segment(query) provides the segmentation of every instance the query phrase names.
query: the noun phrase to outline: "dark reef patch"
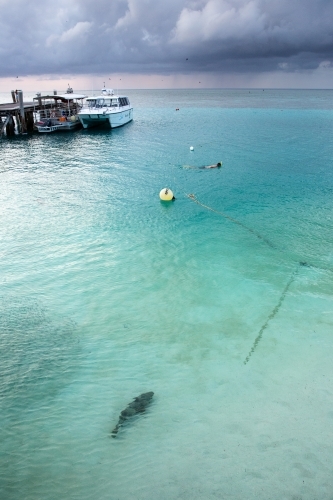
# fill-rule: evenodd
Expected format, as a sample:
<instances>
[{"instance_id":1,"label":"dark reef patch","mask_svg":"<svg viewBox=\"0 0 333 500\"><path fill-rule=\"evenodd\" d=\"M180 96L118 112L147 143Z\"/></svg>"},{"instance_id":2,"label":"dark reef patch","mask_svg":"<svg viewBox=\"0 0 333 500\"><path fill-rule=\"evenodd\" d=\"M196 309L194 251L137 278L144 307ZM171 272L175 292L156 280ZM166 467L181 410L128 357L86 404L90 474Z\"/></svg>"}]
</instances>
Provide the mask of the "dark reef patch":
<instances>
[{"instance_id":1,"label":"dark reef patch","mask_svg":"<svg viewBox=\"0 0 333 500\"><path fill-rule=\"evenodd\" d=\"M75 335L76 325L71 319L60 317L52 318L46 309L41 306L38 301L31 298L21 298L10 296L0 297L0 340L1 344L0 357L0 401L4 398L23 398L25 405L44 397L53 394L57 391L73 368L79 349L78 339Z\"/></svg>"}]
</instances>

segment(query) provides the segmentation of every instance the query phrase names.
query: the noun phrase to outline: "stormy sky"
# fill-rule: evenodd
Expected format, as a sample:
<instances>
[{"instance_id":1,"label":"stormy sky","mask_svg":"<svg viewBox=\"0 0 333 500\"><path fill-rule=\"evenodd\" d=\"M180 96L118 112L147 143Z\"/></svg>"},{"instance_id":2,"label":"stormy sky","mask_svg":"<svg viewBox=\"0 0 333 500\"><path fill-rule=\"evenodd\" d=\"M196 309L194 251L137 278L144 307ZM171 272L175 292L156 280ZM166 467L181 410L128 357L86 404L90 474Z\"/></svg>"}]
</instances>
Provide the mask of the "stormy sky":
<instances>
[{"instance_id":1,"label":"stormy sky","mask_svg":"<svg viewBox=\"0 0 333 500\"><path fill-rule=\"evenodd\" d=\"M94 76L106 79L121 75L126 82L166 82L202 82L208 86L244 86L269 82L271 87L292 86L291 81L303 87L313 86L331 88L333 84L333 0L70 0L0 0L0 80L11 81L18 77L22 80L29 78L54 80Z\"/></svg>"}]
</instances>

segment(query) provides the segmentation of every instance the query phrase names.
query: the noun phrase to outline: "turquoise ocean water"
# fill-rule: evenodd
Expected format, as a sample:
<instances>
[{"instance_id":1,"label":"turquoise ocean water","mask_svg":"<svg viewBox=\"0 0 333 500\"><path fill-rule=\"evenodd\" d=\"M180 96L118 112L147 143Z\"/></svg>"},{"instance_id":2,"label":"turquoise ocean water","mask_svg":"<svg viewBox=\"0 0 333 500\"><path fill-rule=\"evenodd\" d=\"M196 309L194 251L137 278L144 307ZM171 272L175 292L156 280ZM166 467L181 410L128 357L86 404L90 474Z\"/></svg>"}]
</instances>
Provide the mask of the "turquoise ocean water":
<instances>
[{"instance_id":1,"label":"turquoise ocean water","mask_svg":"<svg viewBox=\"0 0 333 500\"><path fill-rule=\"evenodd\" d=\"M283 91L261 90L127 91L134 108L134 122L114 131L98 129L53 135L35 135L0 140L0 341L0 498L8 500L98 500L241 499L333 499L333 389L332 385L333 315L333 231L332 206L333 182L333 91ZM120 413L136 395L154 390L154 399L147 411L124 426L113 440L110 435ZM158 198L162 187L171 187L177 200L165 205ZM221 161L222 169L203 170L191 168Z\"/></svg>"}]
</instances>

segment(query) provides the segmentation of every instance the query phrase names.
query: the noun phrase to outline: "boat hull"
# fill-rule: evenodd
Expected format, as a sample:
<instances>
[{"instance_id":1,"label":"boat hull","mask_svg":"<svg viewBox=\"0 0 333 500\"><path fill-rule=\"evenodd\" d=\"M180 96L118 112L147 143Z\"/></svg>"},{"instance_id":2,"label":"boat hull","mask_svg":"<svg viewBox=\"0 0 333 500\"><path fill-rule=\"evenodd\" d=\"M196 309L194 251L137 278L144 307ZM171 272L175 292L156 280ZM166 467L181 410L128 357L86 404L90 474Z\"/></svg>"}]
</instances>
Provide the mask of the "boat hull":
<instances>
[{"instance_id":1,"label":"boat hull","mask_svg":"<svg viewBox=\"0 0 333 500\"><path fill-rule=\"evenodd\" d=\"M50 119L52 120L46 120L43 122L38 122L34 124L39 133L48 134L52 132L65 132L78 129L82 127L80 120L76 119L77 120L71 120L64 122L59 122L61 121Z\"/></svg>"},{"instance_id":2,"label":"boat hull","mask_svg":"<svg viewBox=\"0 0 333 500\"><path fill-rule=\"evenodd\" d=\"M78 116L80 121L82 125L85 129L93 127L106 125L112 128L120 127L128 123L133 120L133 108L129 108L124 110L115 112L111 111L102 112L98 110L82 110Z\"/></svg>"}]
</instances>

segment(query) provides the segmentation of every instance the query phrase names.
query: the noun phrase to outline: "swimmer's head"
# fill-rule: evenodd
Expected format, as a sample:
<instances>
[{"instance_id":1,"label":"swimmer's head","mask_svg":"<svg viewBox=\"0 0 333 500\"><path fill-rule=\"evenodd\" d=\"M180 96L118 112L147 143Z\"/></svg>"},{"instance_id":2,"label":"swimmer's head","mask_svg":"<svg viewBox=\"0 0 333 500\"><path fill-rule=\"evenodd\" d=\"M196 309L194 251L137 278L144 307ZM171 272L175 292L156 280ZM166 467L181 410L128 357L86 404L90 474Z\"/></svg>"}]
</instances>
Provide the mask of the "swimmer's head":
<instances>
[{"instance_id":1,"label":"swimmer's head","mask_svg":"<svg viewBox=\"0 0 333 500\"><path fill-rule=\"evenodd\" d=\"M221 167L222 163L220 162L218 162L217 165L217 167Z\"/></svg>"}]
</instances>

